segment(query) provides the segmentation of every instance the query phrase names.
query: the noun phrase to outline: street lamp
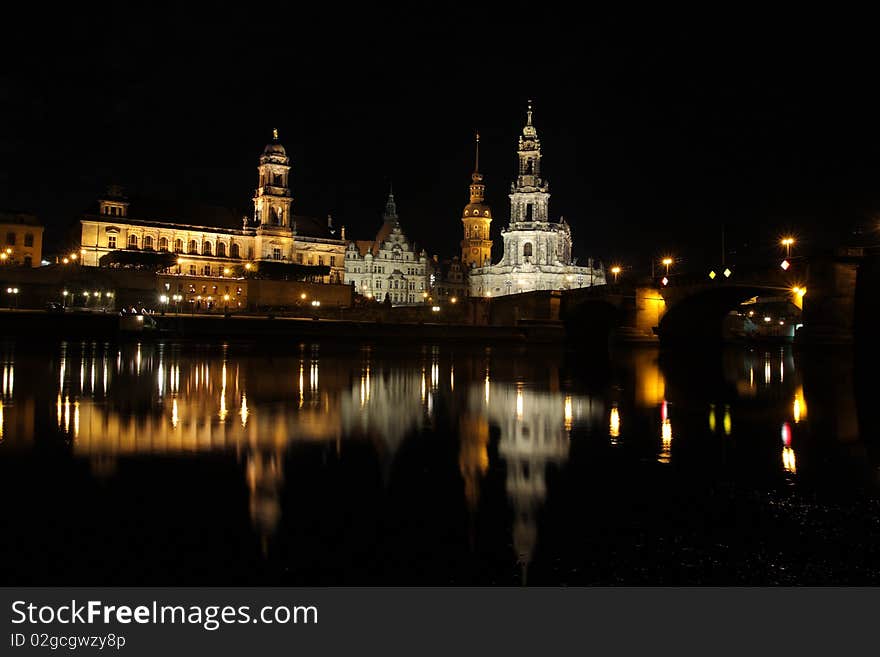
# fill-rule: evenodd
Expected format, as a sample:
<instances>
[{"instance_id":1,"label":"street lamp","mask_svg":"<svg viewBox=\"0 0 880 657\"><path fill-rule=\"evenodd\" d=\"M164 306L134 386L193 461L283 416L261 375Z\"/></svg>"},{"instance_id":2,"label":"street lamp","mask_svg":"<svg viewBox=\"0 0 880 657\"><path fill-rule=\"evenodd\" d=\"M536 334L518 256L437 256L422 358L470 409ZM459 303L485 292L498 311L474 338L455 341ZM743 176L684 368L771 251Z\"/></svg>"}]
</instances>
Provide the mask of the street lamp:
<instances>
[{"instance_id":1,"label":"street lamp","mask_svg":"<svg viewBox=\"0 0 880 657\"><path fill-rule=\"evenodd\" d=\"M785 246L786 250L786 258L791 258L791 248L795 241L794 237L785 237L780 240L781 245Z\"/></svg>"},{"instance_id":2,"label":"street lamp","mask_svg":"<svg viewBox=\"0 0 880 657\"><path fill-rule=\"evenodd\" d=\"M63 307L65 307L68 294L70 293L66 289L62 291L63 303L62 302Z\"/></svg>"},{"instance_id":3,"label":"street lamp","mask_svg":"<svg viewBox=\"0 0 880 657\"><path fill-rule=\"evenodd\" d=\"M621 271L621 267L616 265L611 268L611 273L614 275L614 279L615 285L618 281L618 277Z\"/></svg>"},{"instance_id":4,"label":"street lamp","mask_svg":"<svg viewBox=\"0 0 880 657\"><path fill-rule=\"evenodd\" d=\"M673 258L668 257L664 257L661 264L665 265L666 269L665 273L667 277L669 273L669 268L674 262Z\"/></svg>"},{"instance_id":5,"label":"street lamp","mask_svg":"<svg viewBox=\"0 0 880 657\"><path fill-rule=\"evenodd\" d=\"M228 293L223 295L224 303L225 303L224 310L225 313L228 313L228 303L230 296Z\"/></svg>"}]
</instances>

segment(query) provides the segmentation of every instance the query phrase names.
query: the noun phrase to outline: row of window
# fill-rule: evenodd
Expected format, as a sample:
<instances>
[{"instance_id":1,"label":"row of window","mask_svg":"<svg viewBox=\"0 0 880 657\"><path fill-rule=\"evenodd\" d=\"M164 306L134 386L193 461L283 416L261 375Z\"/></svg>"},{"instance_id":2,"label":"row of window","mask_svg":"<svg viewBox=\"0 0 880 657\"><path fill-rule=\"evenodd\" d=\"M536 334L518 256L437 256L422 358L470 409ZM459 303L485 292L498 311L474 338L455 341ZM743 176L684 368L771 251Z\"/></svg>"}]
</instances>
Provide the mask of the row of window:
<instances>
[{"instance_id":1,"label":"row of window","mask_svg":"<svg viewBox=\"0 0 880 657\"><path fill-rule=\"evenodd\" d=\"M34 235L31 233L26 233L24 236L24 247L33 247L34 243ZM16 246L16 233L12 232L8 232L6 236L6 244L9 246Z\"/></svg>"},{"instance_id":2,"label":"row of window","mask_svg":"<svg viewBox=\"0 0 880 657\"><path fill-rule=\"evenodd\" d=\"M197 240L189 240L187 254L214 256L212 243L207 241L202 244L201 254L198 248ZM149 250L156 248L160 251L168 251L168 239L161 236L155 246L152 236L144 236L142 243L142 249ZM241 257L239 244L232 243L229 249L228 257L237 258ZM218 242L216 248L216 257L227 257L227 248L225 243ZM129 235L127 248L138 249L138 235ZM182 239L175 239L173 245L173 252L183 253L183 243ZM115 235L108 235L108 248L113 249L117 248L117 240ZM282 250L278 247L274 247L272 256L274 260L282 260ZM318 255L317 264L322 267L325 263L324 255ZM333 268L336 264L336 257L331 255L329 259L329 265ZM304 264L303 253L297 253L297 260L298 264ZM313 256L309 253L307 262L310 266L315 264ZM253 257L252 249L248 249L248 259Z\"/></svg>"},{"instance_id":3,"label":"row of window","mask_svg":"<svg viewBox=\"0 0 880 657\"><path fill-rule=\"evenodd\" d=\"M160 251L168 251L169 243L168 238L160 237L156 243L152 236L144 236L142 243L142 248L147 251L156 248ZM218 241L215 254L219 257L227 257L227 248L225 243ZM139 240L137 235L131 234L128 238L127 248L134 249L139 248ZM207 241L202 244L201 255L214 255L212 242ZM229 257L240 258L240 246L233 242L229 248ZM196 240L189 240L187 254L199 254L198 244ZM184 245L182 239L175 239L173 243L173 252L182 253ZM115 235L108 235L108 248L117 249L117 240ZM249 257L253 256L249 250Z\"/></svg>"},{"instance_id":4,"label":"row of window","mask_svg":"<svg viewBox=\"0 0 880 657\"><path fill-rule=\"evenodd\" d=\"M416 290L416 284L412 281L407 282L407 281L397 280L390 281L389 284L388 289L408 289L414 291ZM382 280L377 279L372 286L376 289L382 289L383 287ZM424 291L424 280L418 283L418 291ZM369 281L362 281L362 287L367 288L371 285Z\"/></svg>"}]
</instances>

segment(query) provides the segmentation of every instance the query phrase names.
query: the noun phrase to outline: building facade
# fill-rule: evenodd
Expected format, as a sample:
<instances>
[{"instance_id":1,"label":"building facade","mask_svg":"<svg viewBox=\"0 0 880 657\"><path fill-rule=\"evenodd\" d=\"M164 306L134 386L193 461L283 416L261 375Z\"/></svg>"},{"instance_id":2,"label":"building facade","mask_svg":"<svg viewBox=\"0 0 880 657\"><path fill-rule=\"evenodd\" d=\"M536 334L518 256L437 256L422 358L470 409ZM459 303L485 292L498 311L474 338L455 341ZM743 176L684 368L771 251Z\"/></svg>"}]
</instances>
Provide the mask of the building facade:
<instances>
[{"instance_id":1,"label":"building facade","mask_svg":"<svg viewBox=\"0 0 880 657\"><path fill-rule=\"evenodd\" d=\"M482 176L479 172L479 134L476 134L476 147L475 166L470 187L470 199L463 211L462 218L464 237L461 243L461 263L466 272L475 267L483 267L491 265L491 254L492 242L490 238L490 225L492 220L491 209L485 202L485 187Z\"/></svg>"},{"instance_id":2,"label":"building facade","mask_svg":"<svg viewBox=\"0 0 880 657\"><path fill-rule=\"evenodd\" d=\"M424 303L429 292L429 265L427 255L424 250L418 251L416 246L408 240L401 228L393 192L389 192L383 217L383 224L373 241L354 241L349 243L345 255L345 283L351 285L356 293L368 298L397 305L410 305Z\"/></svg>"},{"instance_id":3,"label":"building facade","mask_svg":"<svg viewBox=\"0 0 880 657\"><path fill-rule=\"evenodd\" d=\"M42 259L42 249L43 227L33 215L21 213L8 213L2 212L0 216L0 266L16 266L39 267Z\"/></svg>"},{"instance_id":4,"label":"building facade","mask_svg":"<svg viewBox=\"0 0 880 657\"><path fill-rule=\"evenodd\" d=\"M265 147L258 165L258 185L253 200L254 216L237 219L224 209L208 212L197 222L169 221L152 217L148 212L132 213L129 202L116 187L99 201L98 213L81 218L81 244L82 264L97 267L102 256L116 250L164 251L178 254L177 266L170 272L182 275L213 278L226 278L234 274L236 268L246 262L273 261L329 267L329 273L321 278L323 283L342 283L344 276L345 240L343 227L338 238L329 216L325 225L311 218L293 216L292 211L293 200L289 184L290 161L283 146L277 141L277 130L273 141Z\"/></svg>"},{"instance_id":5,"label":"building facade","mask_svg":"<svg viewBox=\"0 0 880 657\"><path fill-rule=\"evenodd\" d=\"M570 226L562 219L553 222L549 217L549 186L547 181L541 178L541 144L532 121L531 101L527 113L527 121L518 142L518 172L509 196L511 204L509 226L502 231L504 248L502 258L498 264L473 268L469 274L469 288L472 296L498 296L538 290L560 290L605 284L605 272L600 262L595 267L591 258L586 267L576 265L572 258L572 239Z\"/></svg>"}]
</instances>

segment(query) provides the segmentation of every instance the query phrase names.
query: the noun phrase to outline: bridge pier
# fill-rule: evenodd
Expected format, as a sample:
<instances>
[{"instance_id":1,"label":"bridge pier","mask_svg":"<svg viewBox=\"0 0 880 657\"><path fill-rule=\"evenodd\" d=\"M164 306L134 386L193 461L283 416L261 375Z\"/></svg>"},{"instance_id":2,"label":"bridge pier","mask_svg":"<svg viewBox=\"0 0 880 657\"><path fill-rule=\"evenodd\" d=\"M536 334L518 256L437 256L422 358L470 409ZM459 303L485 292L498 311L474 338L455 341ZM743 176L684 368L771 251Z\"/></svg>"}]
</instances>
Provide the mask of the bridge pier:
<instances>
[{"instance_id":1,"label":"bridge pier","mask_svg":"<svg viewBox=\"0 0 880 657\"><path fill-rule=\"evenodd\" d=\"M821 345L850 345L854 343L856 319L856 293L859 270L864 255L862 247L836 249L833 253L818 255L810 258L807 268L806 284L807 290L803 307L803 327L797 331L795 343L802 346Z\"/></svg>"}]
</instances>

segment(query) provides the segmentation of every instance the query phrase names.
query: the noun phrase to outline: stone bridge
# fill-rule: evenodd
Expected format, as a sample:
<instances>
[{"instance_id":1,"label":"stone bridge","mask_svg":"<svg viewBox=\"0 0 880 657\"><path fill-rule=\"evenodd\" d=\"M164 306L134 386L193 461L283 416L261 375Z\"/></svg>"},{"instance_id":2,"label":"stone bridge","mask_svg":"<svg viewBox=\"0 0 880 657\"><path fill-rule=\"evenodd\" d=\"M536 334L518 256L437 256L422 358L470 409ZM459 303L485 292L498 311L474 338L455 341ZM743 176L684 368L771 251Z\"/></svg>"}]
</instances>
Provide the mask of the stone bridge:
<instances>
[{"instance_id":1,"label":"stone bridge","mask_svg":"<svg viewBox=\"0 0 880 657\"><path fill-rule=\"evenodd\" d=\"M876 300L880 285L880 248L855 247L834 249L808 257L792 258L790 267L785 271L777 264L760 267L719 267L711 273L670 275L666 281L647 279L565 291L539 291L492 299L492 323L564 322L569 339L579 342L606 342L610 339L623 342L683 342L697 340L720 341L723 317L745 301L756 296L788 297L803 310L803 325L796 339L802 344L851 344L858 335L869 340L871 326L880 313Z\"/></svg>"}]
</instances>

